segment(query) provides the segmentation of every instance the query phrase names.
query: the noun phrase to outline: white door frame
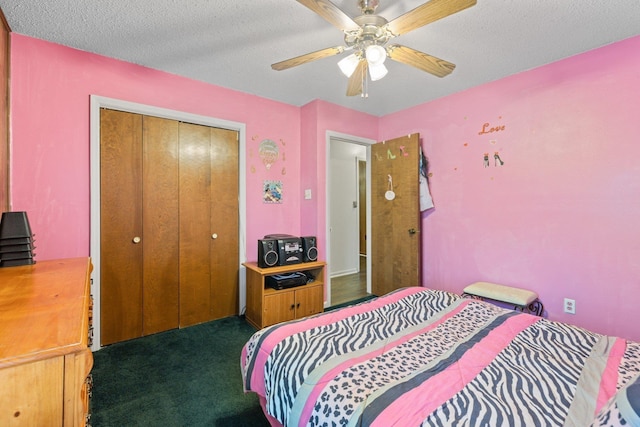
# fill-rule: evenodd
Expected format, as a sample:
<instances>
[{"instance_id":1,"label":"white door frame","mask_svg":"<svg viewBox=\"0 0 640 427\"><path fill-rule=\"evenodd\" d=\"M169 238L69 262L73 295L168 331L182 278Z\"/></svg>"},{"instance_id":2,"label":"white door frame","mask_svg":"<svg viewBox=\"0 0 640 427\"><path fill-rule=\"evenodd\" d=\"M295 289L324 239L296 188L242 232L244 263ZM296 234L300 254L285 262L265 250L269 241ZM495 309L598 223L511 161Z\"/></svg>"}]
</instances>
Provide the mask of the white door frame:
<instances>
[{"instance_id":1,"label":"white door frame","mask_svg":"<svg viewBox=\"0 0 640 427\"><path fill-rule=\"evenodd\" d=\"M246 303L246 271L242 263L246 261L246 127L244 123L235 122L142 104L99 96L91 95L90 100L90 195L91 211L90 228L90 253L93 266L91 291L93 296L93 343L91 349L95 351L101 348L100 325L100 265L100 150L100 109L105 108L186 122L212 127L237 131L239 139L239 193L238 197L239 219L239 313L243 314Z\"/></svg>"},{"instance_id":2,"label":"white door frame","mask_svg":"<svg viewBox=\"0 0 640 427\"><path fill-rule=\"evenodd\" d=\"M348 143L362 145L366 147L366 196L367 200L366 207L366 230L367 236L371 235L371 165L371 146L378 141L328 130L326 133L326 139L325 144L326 148L325 177L325 208L326 210L325 215L326 221L325 228L326 260L330 259L331 238L330 227L331 222L330 213L330 199L329 195L330 191L330 152L331 140L337 140ZM327 299L325 303L325 307L331 306L331 266L328 262L325 274L326 293ZM371 291L371 276L367 273L367 282L366 289L369 294ZM367 271L371 272L371 257L367 256ZM367 253L371 254L371 240L367 238Z\"/></svg>"}]
</instances>

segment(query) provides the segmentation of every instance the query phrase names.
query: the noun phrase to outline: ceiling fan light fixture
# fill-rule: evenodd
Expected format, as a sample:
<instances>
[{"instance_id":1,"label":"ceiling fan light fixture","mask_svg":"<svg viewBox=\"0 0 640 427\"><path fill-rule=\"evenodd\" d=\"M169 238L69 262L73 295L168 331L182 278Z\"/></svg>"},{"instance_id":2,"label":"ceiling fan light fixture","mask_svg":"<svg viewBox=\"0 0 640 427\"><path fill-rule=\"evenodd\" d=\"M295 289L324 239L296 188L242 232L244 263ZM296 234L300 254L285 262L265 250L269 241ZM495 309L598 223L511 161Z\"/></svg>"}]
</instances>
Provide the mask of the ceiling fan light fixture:
<instances>
[{"instance_id":1,"label":"ceiling fan light fixture","mask_svg":"<svg viewBox=\"0 0 640 427\"><path fill-rule=\"evenodd\" d=\"M383 79L389 71L384 65L387 56L393 61L412 66L438 77L446 77L456 68L454 64L408 47L397 44L386 45L391 39L461 11L475 5L478 0L427 0L421 5L389 21L385 17L375 14L380 0L356 0L362 14L352 18L330 0L297 0L344 33L344 45L327 48L288 59L271 65L274 70L284 70L330 56L341 54L347 50L355 52L338 61L339 69L349 79L346 96L353 96L360 94L366 98L368 82Z\"/></svg>"},{"instance_id":2,"label":"ceiling fan light fixture","mask_svg":"<svg viewBox=\"0 0 640 427\"><path fill-rule=\"evenodd\" d=\"M344 75L349 78L354 72L357 67L360 60L356 54L351 54L338 62L338 66Z\"/></svg>"},{"instance_id":3,"label":"ceiling fan light fixture","mask_svg":"<svg viewBox=\"0 0 640 427\"><path fill-rule=\"evenodd\" d=\"M384 64L380 63L381 64L369 65L369 68L368 66L370 76L372 81L376 81L382 79L388 72L388 71Z\"/></svg>"},{"instance_id":4,"label":"ceiling fan light fixture","mask_svg":"<svg viewBox=\"0 0 640 427\"><path fill-rule=\"evenodd\" d=\"M386 61L387 53L384 47L377 45L371 45L366 48L365 53L366 58L370 66L382 65Z\"/></svg>"}]
</instances>

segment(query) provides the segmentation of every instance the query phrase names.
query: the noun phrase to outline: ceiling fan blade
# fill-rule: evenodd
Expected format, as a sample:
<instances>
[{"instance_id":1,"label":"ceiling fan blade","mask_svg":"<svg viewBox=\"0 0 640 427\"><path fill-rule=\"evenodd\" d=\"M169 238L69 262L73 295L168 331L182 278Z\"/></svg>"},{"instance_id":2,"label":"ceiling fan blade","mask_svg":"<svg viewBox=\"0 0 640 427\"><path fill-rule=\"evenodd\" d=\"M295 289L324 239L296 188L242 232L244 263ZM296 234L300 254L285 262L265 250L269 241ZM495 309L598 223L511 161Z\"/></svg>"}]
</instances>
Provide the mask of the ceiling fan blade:
<instances>
[{"instance_id":1,"label":"ceiling fan blade","mask_svg":"<svg viewBox=\"0 0 640 427\"><path fill-rule=\"evenodd\" d=\"M367 61L362 58L358 64L355 70L349 79L347 89L346 96L354 96L362 94L363 88L363 82L367 72Z\"/></svg>"},{"instance_id":2,"label":"ceiling fan blade","mask_svg":"<svg viewBox=\"0 0 640 427\"><path fill-rule=\"evenodd\" d=\"M310 9L339 29L345 31L359 30L360 26L356 23L345 13L329 0L297 0L297 1Z\"/></svg>"},{"instance_id":3,"label":"ceiling fan blade","mask_svg":"<svg viewBox=\"0 0 640 427\"><path fill-rule=\"evenodd\" d=\"M395 44L387 47L387 51L389 58L405 64L410 65L439 77L444 77L450 74L455 69L455 64L449 62L427 54L405 46Z\"/></svg>"},{"instance_id":4,"label":"ceiling fan blade","mask_svg":"<svg viewBox=\"0 0 640 427\"><path fill-rule=\"evenodd\" d=\"M271 65L272 69L280 71L320 59L327 57L336 55L344 52L345 48L342 46L338 46L324 49L306 54L273 64Z\"/></svg>"},{"instance_id":5,"label":"ceiling fan blade","mask_svg":"<svg viewBox=\"0 0 640 427\"><path fill-rule=\"evenodd\" d=\"M432 0L394 19L388 23L388 29L396 36L403 34L468 8L476 4L478 0Z\"/></svg>"}]
</instances>

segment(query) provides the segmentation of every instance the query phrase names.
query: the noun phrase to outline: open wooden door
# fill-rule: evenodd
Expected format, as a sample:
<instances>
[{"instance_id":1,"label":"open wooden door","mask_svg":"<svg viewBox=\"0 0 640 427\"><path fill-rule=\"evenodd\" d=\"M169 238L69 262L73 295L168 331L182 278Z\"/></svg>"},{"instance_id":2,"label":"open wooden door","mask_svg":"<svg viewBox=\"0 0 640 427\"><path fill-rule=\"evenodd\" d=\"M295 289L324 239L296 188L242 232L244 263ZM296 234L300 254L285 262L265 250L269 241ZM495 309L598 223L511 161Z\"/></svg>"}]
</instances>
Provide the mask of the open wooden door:
<instances>
[{"instance_id":1,"label":"open wooden door","mask_svg":"<svg viewBox=\"0 0 640 427\"><path fill-rule=\"evenodd\" d=\"M419 182L419 133L407 136L374 144L371 149L371 210L372 214L371 239L371 273L372 293L380 296L402 287L420 285L420 241Z\"/></svg>"}]
</instances>

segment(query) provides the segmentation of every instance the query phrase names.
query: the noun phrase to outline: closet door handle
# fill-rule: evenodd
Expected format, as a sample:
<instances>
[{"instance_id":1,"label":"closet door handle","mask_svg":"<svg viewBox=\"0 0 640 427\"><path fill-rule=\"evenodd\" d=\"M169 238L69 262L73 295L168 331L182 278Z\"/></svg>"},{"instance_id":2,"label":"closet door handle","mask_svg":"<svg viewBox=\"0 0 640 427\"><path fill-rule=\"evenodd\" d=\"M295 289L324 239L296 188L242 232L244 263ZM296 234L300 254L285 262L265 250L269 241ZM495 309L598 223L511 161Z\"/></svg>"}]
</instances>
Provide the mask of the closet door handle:
<instances>
[{"instance_id":1,"label":"closet door handle","mask_svg":"<svg viewBox=\"0 0 640 427\"><path fill-rule=\"evenodd\" d=\"M137 244L141 242L141 238L137 236L132 239L132 240L134 244Z\"/></svg>"},{"instance_id":2,"label":"closet door handle","mask_svg":"<svg viewBox=\"0 0 640 427\"><path fill-rule=\"evenodd\" d=\"M212 234L211 238L213 239L217 239L218 237L217 233L213 233L215 234Z\"/></svg>"}]
</instances>

